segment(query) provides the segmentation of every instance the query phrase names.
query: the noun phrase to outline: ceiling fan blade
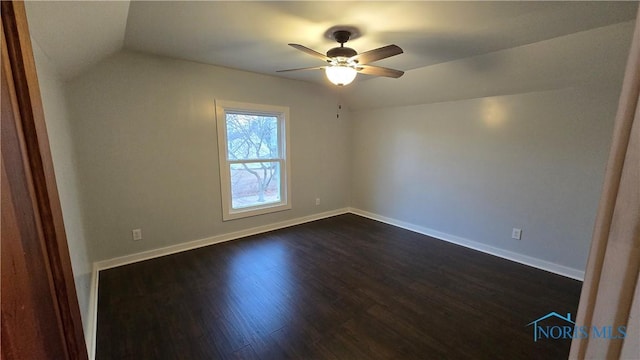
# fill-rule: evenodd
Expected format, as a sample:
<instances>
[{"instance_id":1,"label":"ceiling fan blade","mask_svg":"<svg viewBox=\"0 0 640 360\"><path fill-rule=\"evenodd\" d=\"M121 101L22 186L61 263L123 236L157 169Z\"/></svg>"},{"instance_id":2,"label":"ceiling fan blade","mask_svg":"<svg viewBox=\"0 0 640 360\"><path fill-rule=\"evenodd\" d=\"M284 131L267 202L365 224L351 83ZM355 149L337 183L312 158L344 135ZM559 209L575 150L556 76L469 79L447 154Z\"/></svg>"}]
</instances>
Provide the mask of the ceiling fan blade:
<instances>
[{"instance_id":1,"label":"ceiling fan blade","mask_svg":"<svg viewBox=\"0 0 640 360\"><path fill-rule=\"evenodd\" d=\"M358 65L357 68L358 72L364 74L397 78L401 77L405 73L402 71L388 68L369 65Z\"/></svg>"},{"instance_id":2,"label":"ceiling fan blade","mask_svg":"<svg viewBox=\"0 0 640 360\"><path fill-rule=\"evenodd\" d=\"M403 53L402 49L396 45L388 45L383 47L361 53L354 56L349 59L350 60L356 61L360 64L367 64L373 62L393 56L398 55Z\"/></svg>"},{"instance_id":3,"label":"ceiling fan blade","mask_svg":"<svg viewBox=\"0 0 640 360\"><path fill-rule=\"evenodd\" d=\"M310 70L323 69L327 67L325 66L320 66L316 67L309 67L292 69L280 70L275 71L277 72L286 72L304 70Z\"/></svg>"},{"instance_id":4,"label":"ceiling fan blade","mask_svg":"<svg viewBox=\"0 0 640 360\"><path fill-rule=\"evenodd\" d=\"M327 56L316 51L299 44L291 44L291 43L287 45L289 45L299 50L324 61L329 62L331 61L331 59L327 57Z\"/></svg>"}]
</instances>

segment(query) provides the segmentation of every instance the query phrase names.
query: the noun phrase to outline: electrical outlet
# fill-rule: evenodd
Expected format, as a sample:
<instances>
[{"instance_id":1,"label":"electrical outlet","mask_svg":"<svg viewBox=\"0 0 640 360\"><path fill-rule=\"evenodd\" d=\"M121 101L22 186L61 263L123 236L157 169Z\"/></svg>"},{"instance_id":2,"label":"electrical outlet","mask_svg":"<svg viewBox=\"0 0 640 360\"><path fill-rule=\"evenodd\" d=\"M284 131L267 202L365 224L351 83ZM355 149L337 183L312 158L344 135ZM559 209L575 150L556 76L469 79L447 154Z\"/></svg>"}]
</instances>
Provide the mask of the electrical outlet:
<instances>
[{"instance_id":1,"label":"electrical outlet","mask_svg":"<svg viewBox=\"0 0 640 360\"><path fill-rule=\"evenodd\" d=\"M317 205L315 206L319 206L320 204L320 198L316 198L315 204Z\"/></svg>"},{"instance_id":2,"label":"electrical outlet","mask_svg":"<svg viewBox=\"0 0 640 360\"><path fill-rule=\"evenodd\" d=\"M512 239L521 240L522 233L522 229L517 228L513 228L512 231Z\"/></svg>"},{"instance_id":3,"label":"electrical outlet","mask_svg":"<svg viewBox=\"0 0 640 360\"><path fill-rule=\"evenodd\" d=\"M132 232L132 237L134 241L137 241L142 240L142 230L140 229L133 229Z\"/></svg>"}]
</instances>

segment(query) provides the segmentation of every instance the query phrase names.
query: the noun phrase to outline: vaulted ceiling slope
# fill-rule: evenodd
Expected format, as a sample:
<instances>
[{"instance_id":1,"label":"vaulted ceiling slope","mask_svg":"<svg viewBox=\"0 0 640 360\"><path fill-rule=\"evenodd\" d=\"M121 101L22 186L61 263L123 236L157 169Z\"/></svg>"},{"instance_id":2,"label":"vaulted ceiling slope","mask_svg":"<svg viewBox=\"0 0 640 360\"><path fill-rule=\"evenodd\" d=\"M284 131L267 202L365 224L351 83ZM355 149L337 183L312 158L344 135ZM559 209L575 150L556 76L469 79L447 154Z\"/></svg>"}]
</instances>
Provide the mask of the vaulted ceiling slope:
<instances>
[{"instance_id":1,"label":"vaulted ceiling slope","mask_svg":"<svg viewBox=\"0 0 640 360\"><path fill-rule=\"evenodd\" d=\"M65 79L69 79L84 71L104 58L122 49L124 41L129 7L129 1L26 1L25 3L31 36L55 66L59 74Z\"/></svg>"},{"instance_id":2,"label":"vaulted ceiling slope","mask_svg":"<svg viewBox=\"0 0 640 360\"><path fill-rule=\"evenodd\" d=\"M405 70L410 70L497 51L630 20L635 17L637 2L400 2L392 1L358 2L308 1L259 2L235 1L143 1L125 2L103 1L69 2L46 1L42 2L26 2L32 36L66 79L72 78L106 56L123 48L130 50L267 74L311 81L324 82L320 72L275 73L275 70L318 65L318 61L290 47L287 43L298 43L323 52L336 45L328 36L327 30L336 25L350 25L360 29L361 35L348 44L357 50L362 51L393 43L403 47L405 54L381 61L375 64Z\"/></svg>"}]
</instances>

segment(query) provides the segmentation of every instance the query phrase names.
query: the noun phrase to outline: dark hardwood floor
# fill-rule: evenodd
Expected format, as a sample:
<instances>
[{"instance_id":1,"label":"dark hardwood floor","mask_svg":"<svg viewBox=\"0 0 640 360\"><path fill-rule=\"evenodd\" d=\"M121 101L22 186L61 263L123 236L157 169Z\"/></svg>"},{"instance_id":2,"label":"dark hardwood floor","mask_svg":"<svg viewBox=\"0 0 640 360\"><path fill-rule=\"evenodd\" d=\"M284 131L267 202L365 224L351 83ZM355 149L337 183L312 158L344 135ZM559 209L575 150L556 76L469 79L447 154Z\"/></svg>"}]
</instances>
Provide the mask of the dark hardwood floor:
<instances>
[{"instance_id":1,"label":"dark hardwood floor","mask_svg":"<svg viewBox=\"0 0 640 360\"><path fill-rule=\"evenodd\" d=\"M533 340L533 329L525 325L551 311L575 314L581 286L579 282L354 215L348 214L100 272L97 344L97 359L481 359L567 359L570 340Z\"/></svg>"}]
</instances>

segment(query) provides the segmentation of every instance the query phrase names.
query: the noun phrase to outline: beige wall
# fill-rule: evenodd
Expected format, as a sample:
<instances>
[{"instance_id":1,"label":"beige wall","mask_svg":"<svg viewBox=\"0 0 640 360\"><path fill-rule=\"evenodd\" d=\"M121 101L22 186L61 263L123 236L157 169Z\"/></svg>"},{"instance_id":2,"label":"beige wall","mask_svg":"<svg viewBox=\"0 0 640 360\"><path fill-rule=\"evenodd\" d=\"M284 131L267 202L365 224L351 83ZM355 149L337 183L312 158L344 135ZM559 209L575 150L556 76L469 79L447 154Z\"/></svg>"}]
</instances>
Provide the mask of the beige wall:
<instances>
[{"instance_id":1,"label":"beige wall","mask_svg":"<svg viewBox=\"0 0 640 360\"><path fill-rule=\"evenodd\" d=\"M88 255L87 240L84 227L84 218L79 191L78 172L74 142L71 135L71 126L64 90L64 85L48 59L36 42L32 40L33 48L44 111L54 167L69 249L81 313L83 321L83 325L86 330L89 317L89 301L91 274L91 260Z\"/></svg>"},{"instance_id":2,"label":"beige wall","mask_svg":"<svg viewBox=\"0 0 640 360\"><path fill-rule=\"evenodd\" d=\"M46 115L81 305L87 304L89 263L350 206L463 239L582 271L598 199L623 67L632 26L625 23L587 31L530 45L410 71L401 80L377 79L362 81L344 89L331 89L315 84L123 51L101 62L91 70L63 84L47 64L46 57L36 49ZM291 106L293 210L222 223L214 106L215 99ZM132 228L142 228L144 239L136 243L130 239ZM523 228L523 240L510 240L511 227ZM336 119L337 104L345 105ZM315 197L321 197L321 206L315 206Z\"/></svg>"},{"instance_id":3,"label":"beige wall","mask_svg":"<svg viewBox=\"0 0 640 360\"><path fill-rule=\"evenodd\" d=\"M126 52L122 52L104 61L87 73L69 82L67 86L79 167L91 258L96 261L135 253L345 207L349 199L349 155L348 120L336 117L338 96L318 85L190 62ZM214 106L215 98L227 100L286 106L290 107L292 203L294 209L261 216L222 222L221 202ZM132 241L130 231L141 227L144 237L142 241ZM321 206L314 205L316 197L321 198Z\"/></svg>"},{"instance_id":4,"label":"beige wall","mask_svg":"<svg viewBox=\"0 0 640 360\"><path fill-rule=\"evenodd\" d=\"M352 207L434 230L452 238L469 240L582 271L584 268L603 175L617 96L615 91L603 94L578 88L423 105L354 112L353 116L354 126L354 156ZM522 241L511 240L511 231L513 227L523 229Z\"/></svg>"},{"instance_id":5,"label":"beige wall","mask_svg":"<svg viewBox=\"0 0 640 360\"><path fill-rule=\"evenodd\" d=\"M361 81L340 94L322 86L218 67L122 51L67 84L71 108L90 251L93 262L349 206L527 256L582 271L594 217L622 69L632 26L624 23L469 59L437 65L438 82L466 90L456 93L443 84L443 93L432 92L434 76L430 68L409 71L402 82L379 79ZM293 210L222 223L213 98L290 106L292 120ZM486 68L497 81L484 81L480 64L496 63L499 58L501 67ZM542 62L533 69L517 63L533 54ZM512 226L524 229L522 242L509 239ZM132 242L130 230L142 227L144 240ZM354 111L342 110L339 120L335 116L340 99ZM475 69L475 76L460 77L460 69ZM315 207L314 198L320 197L323 205ZM412 96L396 99L403 92Z\"/></svg>"},{"instance_id":6,"label":"beige wall","mask_svg":"<svg viewBox=\"0 0 640 360\"><path fill-rule=\"evenodd\" d=\"M353 134L352 207L406 223L466 244L519 258L537 259L567 268L566 273L576 276L584 271L600 192L625 62L633 28L631 23L624 23L473 58L435 66L441 71L436 74L426 68L408 72L405 76L410 79L391 89L378 79L356 85L348 98L356 109L352 112ZM485 70L496 78L494 82L476 65L492 63L501 59L499 66ZM546 66L530 69L531 61L520 62L532 54ZM511 240L511 228L523 228L522 240ZM432 92L434 82L443 84L444 95ZM459 75L465 69L477 69L466 78ZM453 86L462 90L458 92L449 92Z\"/></svg>"}]
</instances>

